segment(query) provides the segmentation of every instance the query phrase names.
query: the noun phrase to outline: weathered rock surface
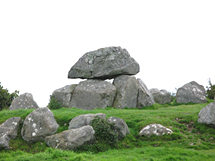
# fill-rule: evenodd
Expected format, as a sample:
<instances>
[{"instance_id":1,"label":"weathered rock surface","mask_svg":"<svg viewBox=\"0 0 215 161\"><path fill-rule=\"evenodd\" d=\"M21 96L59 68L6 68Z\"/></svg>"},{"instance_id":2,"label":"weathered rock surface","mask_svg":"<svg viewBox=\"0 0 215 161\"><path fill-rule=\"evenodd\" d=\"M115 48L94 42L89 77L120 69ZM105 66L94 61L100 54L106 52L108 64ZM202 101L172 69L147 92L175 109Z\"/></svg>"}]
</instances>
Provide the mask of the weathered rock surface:
<instances>
[{"instance_id":1,"label":"weathered rock surface","mask_svg":"<svg viewBox=\"0 0 215 161\"><path fill-rule=\"evenodd\" d=\"M39 108L35 110L26 117L22 127L21 132L22 137L26 142L30 143L40 141L44 141L45 137L54 134L59 126L56 121L52 112L46 107L44 108Z\"/></svg>"},{"instance_id":2,"label":"weathered rock surface","mask_svg":"<svg viewBox=\"0 0 215 161\"><path fill-rule=\"evenodd\" d=\"M174 132L168 128L165 127L160 124L151 124L149 125L148 125L142 129L139 133L140 136L144 135L145 136L150 137L152 135L163 136L161 135L167 134L171 134Z\"/></svg>"},{"instance_id":3,"label":"weathered rock surface","mask_svg":"<svg viewBox=\"0 0 215 161\"><path fill-rule=\"evenodd\" d=\"M213 103L215 102L211 103L206 106L199 112L198 117L198 122L203 124L214 125L215 125L215 103Z\"/></svg>"},{"instance_id":4,"label":"weathered rock surface","mask_svg":"<svg viewBox=\"0 0 215 161\"><path fill-rule=\"evenodd\" d=\"M39 107L35 101L34 102L33 97L31 93L25 93L21 95L13 100L10 107L9 106L9 110L25 109L34 109L39 108Z\"/></svg>"},{"instance_id":5,"label":"weathered rock surface","mask_svg":"<svg viewBox=\"0 0 215 161\"><path fill-rule=\"evenodd\" d=\"M206 96L206 92L203 86L198 84L197 82L193 81L191 82L186 84L180 88L178 90L176 96L177 103L206 103L207 101Z\"/></svg>"},{"instance_id":6,"label":"weathered rock surface","mask_svg":"<svg viewBox=\"0 0 215 161\"><path fill-rule=\"evenodd\" d=\"M154 99L152 95L145 84L144 83L141 79L137 79L139 87L138 88L138 94L137 103L137 107L139 108L147 106L151 106L151 105L155 104L155 103Z\"/></svg>"},{"instance_id":7,"label":"weathered rock surface","mask_svg":"<svg viewBox=\"0 0 215 161\"><path fill-rule=\"evenodd\" d=\"M138 83L135 77L133 76L123 75L115 78L113 83L116 88L116 95L114 100L113 107L119 108L123 108L128 107L128 108L137 107L137 101L138 87Z\"/></svg>"},{"instance_id":8,"label":"weathered rock surface","mask_svg":"<svg viewBox=\"0 0 215 161\"><path fill-rule=\"evenodd\" d=\"M0 126L0 149L9 149L9 143L11 139L15 139L17 135L18 130L20 125L21 118L19 117L13 117L7 120L2 124Z\"/></svg>"},{"instance_id":9,"label":"weathered rock surface","mask_svg":"<svg viewBox=\"0 0 215 161\"><path fill-rule=\"evenodd\" d=\"M77 116L74 118L69 122L69 126L68 129L74 129L79 128L83 126L90 125L90 122L94 119L95 119L96 116L102 118L102 119L106 119L106 115L102 113L99 113L95 114L85 114Z\"/></svg>"},{"instance_id":10,"label":"weathered rock surface","mask_svg":"<svg viewBox=\"0 0 215 161\"><path fill-rule=\"evenodd\" d=\"M87 110L91 110L97 108L105 108L109 106L112 106L116 91L116 90L115 86L110 83L106 81L100 80L87 80L79 83L77 87L75 88L70 105L70 107L74 107Z\"/></svg>"},{"instance_id":11,"label":"weathered rock surface","mask_svg":"<svg viewBox=\"0 0 215 161\"><path fill-rule=\"evenodd\" d=\"M52 94L52 95L58 102L62 104L62 107L69 107L73 93L77 85L75 84L71 85L68 85L59 89L55 90Z\"/></svg>"},{"instance_id":12,"label":"weathered rock surface","mask_svg":"<svg viewBox=\"0 0 215 161\"><path fill-rule=\"evenodd\" d=\"M92 78L109 79L114 78L120 75L134 75L138 73L139 71L139 64L132 58L130 56L126 49L122 49L121 47L105 47L107 48L102 48L94 51L88 52L82 56L79 60L70 70L68 76L68 78L79 78L88 79Z\"/></svg>"},{"instance_id":13,"label":"weathered rock surface","mask_svg":"<svg viewBox=\"0 0 215 161\"><path fill-rule=\"evenodd\" d=\"M118 131L118 139L122 139L122 138L126 137L127 134L130 134L128 127L124 120L120 118L114 117L110 117L107 121L111 123L115 123L115 129L114 129L117 133Z\"/></svg>"},{"instance_id":14,"label":"weathered rock surface","mask_svg":"<svg viewBox=\"0 0 215 161\"><path fill-rule=\"evenodd\" d=\"M159 90L156 88L152 88L151 90L150 88L150 93L151 93L153 97L155 102L161 104L171 103L171 97L170 93L169 93L165 90Z\"/></svg>"},{"instance_id":15,"label":"weathered rock surface","mask_svg":"<svg viewBox=\"0 0 215 161\"><path fill-rule=\"evenodd\" d=\"M80 128L67 130L62 132L61 133L50 136L47 136L45 139L46 144L51 147L53 148L67 150L73 150L82 145L86 142L91 141L94 139L94 135L95 131L93 130L92 126L87 125Z\"/></svg>"}]
</instances>

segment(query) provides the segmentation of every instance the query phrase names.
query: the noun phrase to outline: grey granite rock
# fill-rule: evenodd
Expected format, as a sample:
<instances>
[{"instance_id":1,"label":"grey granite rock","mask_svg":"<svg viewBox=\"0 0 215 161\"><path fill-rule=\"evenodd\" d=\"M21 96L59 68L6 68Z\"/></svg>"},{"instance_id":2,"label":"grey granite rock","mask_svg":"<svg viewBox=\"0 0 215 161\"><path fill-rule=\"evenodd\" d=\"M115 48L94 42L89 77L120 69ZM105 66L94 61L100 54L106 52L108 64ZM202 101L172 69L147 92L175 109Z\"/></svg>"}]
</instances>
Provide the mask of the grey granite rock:
<instances>
[{"instance_id":1,"label":"grey granite rock","mask_svg":"<svg viewBox=\"0 0 215 161\"><path fill-rule=\"evenodd\" d=\"M215 102L211 103L206 106L202 109L201 110L198 115L198 122L203 124L214 125L215 125L215 103L213 103Z\"/></svg>"},{"instance_id":2,"label":"grey granite rock","mask_svg":"<svg viewBox=\"0 0 215 161\"><path fill-rule=\"evenodd\" d=\"M171 103L171 97L170 93L165 90L159 90L156 88L152 88L151 90L150 88L150 93L151 93L153 97L155 102L161 104Z\"/></svg>"}]
</instances>

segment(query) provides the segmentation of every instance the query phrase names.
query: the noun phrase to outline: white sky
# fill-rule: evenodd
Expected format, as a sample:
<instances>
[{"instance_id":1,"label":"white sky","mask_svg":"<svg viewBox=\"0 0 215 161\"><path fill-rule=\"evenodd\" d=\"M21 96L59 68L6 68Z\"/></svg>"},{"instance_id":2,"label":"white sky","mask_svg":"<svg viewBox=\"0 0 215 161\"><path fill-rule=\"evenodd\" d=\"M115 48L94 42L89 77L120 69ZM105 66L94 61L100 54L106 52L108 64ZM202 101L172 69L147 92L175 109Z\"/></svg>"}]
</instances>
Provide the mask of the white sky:
<instances>
[{"instance_id":1,"label":"white sky","mask_svg":"<svg viewBox=\"0 0 215 161\"><path fill-rule=\"evenodd\" d=\"M2 0L0 3L0 83L11 92L19 90L21 94L28 92L33 94L34 99L40 107L48 106L49 98L53 91L66 85L78 83L82 79L68 79L67 76L70 69L78 60L82 55L89 51L96 50L103 47L116 46L120 46L127 49L130 54L140 65L140 71L136 77L142 79L149 89L152 88L165 89L171 92L177 87L180 87L193 80L202 85L207 86L209 77L215 83L214 61L215 55L215 0L152 0L148 1L144 0L108 0L104 1L98 0L82 0L78 1L72 0L35 0L37 1L29 0Z\"/></svg>"}]
</instances>

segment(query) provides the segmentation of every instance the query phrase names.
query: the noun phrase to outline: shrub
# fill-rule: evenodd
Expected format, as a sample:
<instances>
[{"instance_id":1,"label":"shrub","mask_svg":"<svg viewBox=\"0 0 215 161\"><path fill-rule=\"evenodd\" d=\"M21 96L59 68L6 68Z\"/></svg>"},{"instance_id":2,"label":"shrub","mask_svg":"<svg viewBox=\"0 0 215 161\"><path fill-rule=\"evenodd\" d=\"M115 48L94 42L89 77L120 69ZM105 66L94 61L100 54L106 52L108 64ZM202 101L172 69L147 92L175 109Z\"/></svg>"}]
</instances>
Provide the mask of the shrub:
<instances>
[{"instance_id":1,"label":"shrub","mask_svg":"<svg viewBox=\"0 0 215 161\"><path fill-rule=\"evenodd\" d=\"M10 94L7 89L3 89L3 86L1 86L1 81L0 83L0 110L7 108L10 106L14 98L18 97L19 91L15 90L16 91Z\"/></svg>"},{"instance_id":2,"label":"shrub","mask_svg":"<svg viewBox=\"0 0 215 161\"><path fill-rule=\"evenodd\" d=\"M49 104L46 106L50 109L58 109L62 108L62 104L55 99L51 94L50 97Z\"/></svg>"},{"instance_id":3,"label":"shrub","mask_svg":"<svg viewBox=\"0 0 215 161\"><path fill-rule=\"evenodd\" d=\"M208 82L209 84L209 88L207 85L206 89L207 87L207 97L210 99L214 99L215 93L215 85L212 84L210 79L210 77Z\"/></svg>"}]
</instances>

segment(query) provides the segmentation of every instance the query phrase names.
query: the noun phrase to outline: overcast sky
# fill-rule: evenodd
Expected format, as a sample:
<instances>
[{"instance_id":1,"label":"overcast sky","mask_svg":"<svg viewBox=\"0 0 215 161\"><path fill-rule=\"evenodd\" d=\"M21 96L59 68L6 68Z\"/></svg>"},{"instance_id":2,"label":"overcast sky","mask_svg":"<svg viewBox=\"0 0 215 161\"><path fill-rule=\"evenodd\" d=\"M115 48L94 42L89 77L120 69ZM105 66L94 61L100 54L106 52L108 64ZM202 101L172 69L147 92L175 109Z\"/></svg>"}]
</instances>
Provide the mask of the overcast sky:
<instances>
[{"instance_id":1,"label":"overcast sky","mask_svg":"<svg viewBox=\"0 0 215 161\"><path fill-rule=\"evenodd\" d=\"M178 88L191 81L195 81L205 87L208 85L208 78L210 78L215 85L215 73L214 69L215 61L215 0L152 0L148 1L144 0L109 0L105 1L97 0L82 0L78 1L68 0L61 1L51 0L18 0L2 0L0 3L0 81L2 86L12 92L19 90L21 94L28 92L33 94L34 99L40 107L46 107L49 101L49 97L54 90L70 84L78 83L82 79L68 79L68 72L81 56L87 52L110 46L120 46L126 49L130 54L140 65L140 71L135 77L141 78L148 88L152 88L165 89L171 92L177 87Z\"/></svg>"}]
</instances>

